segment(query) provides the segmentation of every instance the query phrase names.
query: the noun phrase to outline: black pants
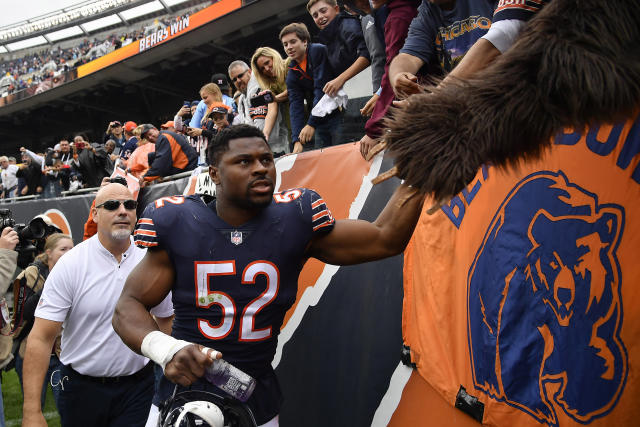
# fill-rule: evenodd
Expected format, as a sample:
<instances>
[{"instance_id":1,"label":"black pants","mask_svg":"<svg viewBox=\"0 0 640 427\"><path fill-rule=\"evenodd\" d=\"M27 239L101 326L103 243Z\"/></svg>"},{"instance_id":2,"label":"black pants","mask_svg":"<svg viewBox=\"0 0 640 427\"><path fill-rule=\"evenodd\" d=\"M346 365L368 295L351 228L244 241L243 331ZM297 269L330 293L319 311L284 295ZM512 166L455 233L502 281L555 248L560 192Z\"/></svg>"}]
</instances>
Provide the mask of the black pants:
<instances>
[{"instance_id":1,"label":"black pants","mask_svg":"<svg viewBox=\"0 0 640 427\"><path fill-rule=\"evenodd\" d=\"M153 364L151 363L137 373L125 377L109 378L99 378L82 375L67 366L61 365L61 387L59 402L59 410L62 427L111 427L126 427L145 426L154 392Z\"/></svg>"}]
</instances>

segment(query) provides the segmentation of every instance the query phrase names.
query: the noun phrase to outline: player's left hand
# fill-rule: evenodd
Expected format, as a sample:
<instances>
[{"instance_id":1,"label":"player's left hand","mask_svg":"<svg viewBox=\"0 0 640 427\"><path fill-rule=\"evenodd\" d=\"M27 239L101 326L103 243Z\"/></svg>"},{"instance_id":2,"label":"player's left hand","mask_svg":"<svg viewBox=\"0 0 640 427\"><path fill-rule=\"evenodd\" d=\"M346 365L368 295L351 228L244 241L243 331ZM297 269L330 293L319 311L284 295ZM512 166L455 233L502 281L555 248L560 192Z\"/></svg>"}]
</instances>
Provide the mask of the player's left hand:
<instances>
[{"instance_id":1,"label":"player's left hand","mask_svg":"<svg viewBox=\"0 0 640 427\"><path fill-rule=\"evenodd\" d=\"M185 347L178 351L167 364L164 371L165 376L171 381L185 387L189 386L205 374L205 369L213 363L213 358L205 354L201 350L202 346L194 344Z\"/></svg>"}]
</instances>

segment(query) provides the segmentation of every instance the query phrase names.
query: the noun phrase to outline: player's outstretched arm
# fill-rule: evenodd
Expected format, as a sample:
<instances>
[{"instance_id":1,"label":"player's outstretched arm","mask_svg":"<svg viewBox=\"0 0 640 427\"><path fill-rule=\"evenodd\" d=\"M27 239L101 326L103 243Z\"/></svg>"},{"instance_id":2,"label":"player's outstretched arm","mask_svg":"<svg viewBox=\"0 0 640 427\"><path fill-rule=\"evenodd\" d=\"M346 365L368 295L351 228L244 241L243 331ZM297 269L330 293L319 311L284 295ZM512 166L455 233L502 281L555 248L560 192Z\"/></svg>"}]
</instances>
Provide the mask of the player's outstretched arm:
<instances>
[{"instance_id":1,"label":"player's outstretched arm","mask_svg":"<svg viewBox=\"0 0 640 427\"><path fill-rule=\"evenodd\" d=\"M339 265L347 265L371 261L399 254L404 250L410 239L421 212L425 196L409 186L401 184L394 193L374 223L361 220L338 220L330 233L316 238L312 242L308 250L308 255L330 264Z\"/></svg>"},{"instance_id":2,"label":"player's outstretched arm","mask_svg":"<svg viewBox=\"0 0 640 427\"><path fill-rule=\"evenodd\" d=\"M172 264L166 251L149 249L142 260L129 275L115 309L114 315L112 320L113 328L127 346L137 353L141 353L141 345L144 338L148 333L159 329L157 324L148 310L159 304L170 291L174 280L174 272Z\"/></svg>"}]
</instances>

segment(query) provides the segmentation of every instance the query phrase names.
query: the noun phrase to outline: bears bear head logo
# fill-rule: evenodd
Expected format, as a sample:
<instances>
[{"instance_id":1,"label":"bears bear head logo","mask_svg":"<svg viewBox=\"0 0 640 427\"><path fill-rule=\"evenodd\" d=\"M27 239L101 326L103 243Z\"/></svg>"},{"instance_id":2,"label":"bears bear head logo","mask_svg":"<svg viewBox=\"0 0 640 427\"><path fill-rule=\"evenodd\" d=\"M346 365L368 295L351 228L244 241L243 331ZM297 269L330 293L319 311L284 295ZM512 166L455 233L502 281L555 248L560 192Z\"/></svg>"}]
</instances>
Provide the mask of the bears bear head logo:
<instances>
[{"instance_id":1,"label":"bears bear head logo","mask_svg":"<svg viewBox=\"0 0 640 427\"><path fill-rule=\"evenodd\" d=\"M596 196L570 182L562 172L538 172L525 178L510 192L493 219L470 269L468 279L468 321L469 343L475 387L489 395L528 413L541 422L550 425L558 425L557 410L561 410L578 422L586 423L609 412L616 404L627 378L627 353L619 335L622 324L621 274L616 252L624 229L624 209L619 205L599 203Z\"/></svg>"}]
</instances>

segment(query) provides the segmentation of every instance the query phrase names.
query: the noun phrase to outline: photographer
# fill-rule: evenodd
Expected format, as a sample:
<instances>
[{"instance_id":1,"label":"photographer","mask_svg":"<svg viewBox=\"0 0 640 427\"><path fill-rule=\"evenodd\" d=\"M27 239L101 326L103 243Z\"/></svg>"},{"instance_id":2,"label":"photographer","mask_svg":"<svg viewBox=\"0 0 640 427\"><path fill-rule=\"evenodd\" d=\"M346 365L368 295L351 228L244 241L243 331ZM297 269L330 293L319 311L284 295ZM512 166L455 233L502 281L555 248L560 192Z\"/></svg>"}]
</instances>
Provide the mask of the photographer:
<instances>
[{"instance_id":1,"label":"photographer","mask_svg":"<svg viewBox=\"0 0 640 427\"><path fill-rule=\"evenodd\" d=\"M11 280L16 269L18 253L14 250L19 241L18 234L10 227L5 227L2 231L0 238L0 296L4 295L9 287Z\"/></svg>"},{"instance_id":2,"label":"photographer","mask_svg":"<svg viewBox=\"0 0 640 427\"><path fill-rule=\"evenodd\" d=\"M52 166L44 166L42 171L43 175L44 198L60 197L63 188L62 179L62 163L60 159L54 159Z\"/></svg>"},{"instance_id":3,"label":"photographer","mask_svg":"<svg viewBox=\"0 0 640 427\"><path fill-rule=\"evenodd\" d=\"M123 133L123 129L122 125L118 120L110 122L103 138L103 144L109 140L113 140L116 143L115 154L120 154L124 146L126 139Z\"/></svg>"},{"instance_id":4,"label":"photographer","mask_svg":"<svg viewBox=\"0 0 640 427\"><path fill-rule=\"evenodd\" d=\"M73 153L73 166L76 171L82 174L84 181L88 188L99 186L103 177L108 176L106 172L106 166L108 154L103 147L97 144L95 146L85 141L83 136L79 135L74 138Z\"/></svg>"}]
</instances>

